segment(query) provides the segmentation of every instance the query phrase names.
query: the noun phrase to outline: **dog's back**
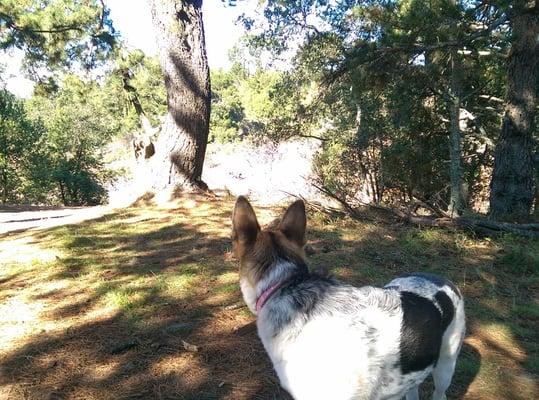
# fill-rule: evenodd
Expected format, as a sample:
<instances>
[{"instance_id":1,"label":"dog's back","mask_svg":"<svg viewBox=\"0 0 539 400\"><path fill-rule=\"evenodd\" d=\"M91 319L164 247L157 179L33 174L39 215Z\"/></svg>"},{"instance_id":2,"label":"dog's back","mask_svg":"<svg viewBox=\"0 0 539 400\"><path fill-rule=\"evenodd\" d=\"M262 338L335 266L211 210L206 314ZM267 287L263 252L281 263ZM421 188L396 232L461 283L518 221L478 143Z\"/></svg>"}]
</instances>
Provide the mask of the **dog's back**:
<instances>
[{"instance_id":1,"label":"dog's back","mask_svg":"<svg viewBox=\"0 0 539 400\"><path fill-rule=\"evenodd\" d=\"M258 317L257 323L259 335L272 361L281 383L297 400L333 399L399 399L405 395L408 400L418 399L417 386L432 372L435 383L434 400L442 400L452 377L456 360L464 335L464 312L462 298L457 288L450 282L434 275L414 274L393 280L384 288L365 287L357 288L330 278L310 273L306 265L303 250L306 220L304 206L300 201L294 203L274 228L261 230L253 210L245 198L240 197L234 210L233 221L234 252L240 260L240 282L243 295L248 306Z\"/></svg>"},{"instance_id":2,"label":"dog's back","mask_svg":"<svg viewBox=\"0 0 539 400\"><path fill-rule=\"evenodd\" d=\"M450 382L464 331L464 316L461 297L448 286L439 287L424 277L413 276L396 279L385 289L370 287L356 288L325 277L311 274L297 277L279 290L259 313L258 323L259 335L274 365L283 386L297 399L400 399L408 392L411 400L418 385L432 372L436 382L440 400Z\"/></svg>"}]
</instances>

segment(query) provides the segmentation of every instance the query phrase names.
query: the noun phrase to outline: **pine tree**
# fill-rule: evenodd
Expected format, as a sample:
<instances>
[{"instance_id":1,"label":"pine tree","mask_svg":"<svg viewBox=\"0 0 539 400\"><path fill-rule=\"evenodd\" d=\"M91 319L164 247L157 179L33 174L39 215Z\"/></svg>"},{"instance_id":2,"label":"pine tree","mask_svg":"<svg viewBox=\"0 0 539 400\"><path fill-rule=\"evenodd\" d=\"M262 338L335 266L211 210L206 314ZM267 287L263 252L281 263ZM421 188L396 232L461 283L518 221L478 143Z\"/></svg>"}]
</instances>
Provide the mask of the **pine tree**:
<instances>
[{"instance_id":1,"label":"pine tree","mask_svg":"<svg viewBox=\"0 0 539 400\"><path fill-rule=\"evenodd\" d=\"M168 186L184 189L207 189L201 178L209 129L210 105L210 79L205 44L201 7L203 1L173 0L150 0L153 21L157 34L157 40L167 93L168 112L159 138L156 144L155 166L153 188L159 190Z\"/></svg>"}]
</instances>

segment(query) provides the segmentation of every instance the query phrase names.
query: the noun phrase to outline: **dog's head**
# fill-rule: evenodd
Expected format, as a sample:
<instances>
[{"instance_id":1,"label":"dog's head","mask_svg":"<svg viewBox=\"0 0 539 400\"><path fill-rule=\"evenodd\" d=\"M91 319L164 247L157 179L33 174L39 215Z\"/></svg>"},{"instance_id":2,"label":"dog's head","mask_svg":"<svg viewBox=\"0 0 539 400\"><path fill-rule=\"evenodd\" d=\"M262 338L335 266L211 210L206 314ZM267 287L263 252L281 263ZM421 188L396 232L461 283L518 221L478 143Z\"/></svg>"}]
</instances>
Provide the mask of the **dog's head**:
<instances>
[{"instance_id":1,"label":"dog's head","mask_svg":"<svg viewBox=\"0 0 539 400\"><path fill-rule=\"evenodd\" d=\"M251 310L253 296L256 297L256 288L258 283L265 278L281 263L285 263L305 269L305 255L303 250L306 225L305 207L303 201L299 200L290 205L281 218L275 221L266 228L261 229L254 211L248 200L241 195L236 202L232 217L232 235L234 256L240 261L240 280L244 297Z\"/></svg>"}]
</instances>

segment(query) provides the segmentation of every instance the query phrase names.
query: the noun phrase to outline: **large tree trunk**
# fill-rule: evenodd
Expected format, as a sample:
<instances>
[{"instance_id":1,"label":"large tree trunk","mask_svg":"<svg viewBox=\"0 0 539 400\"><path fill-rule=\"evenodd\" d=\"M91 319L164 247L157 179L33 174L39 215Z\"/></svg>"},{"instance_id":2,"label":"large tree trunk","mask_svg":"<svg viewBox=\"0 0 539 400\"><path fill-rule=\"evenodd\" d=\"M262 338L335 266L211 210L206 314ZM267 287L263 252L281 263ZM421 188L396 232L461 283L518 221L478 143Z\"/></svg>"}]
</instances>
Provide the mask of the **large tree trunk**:
<instances>
[{"instance_id":1,"label":"large tree trunk","mask_svg":"<svg viewBox=\"0 0 539 400\"><path fill-rule=\"evenodd\" d=\"M500 138L495 151L494 168L491 182L490 209L491 213L495 218L520 220L529 217L534 196L534 163L532 155L533 149L533 137L535 129L535 121L536 93L539 57L539 45L537 39L539 35L539 5L534 2L520 0L514 2L513 7L509 14L510 23L512 28L512 45L508 60L506 103Z\"/></svg>"},{"instance_id":2,"label":"large tree trunk","mask_svg":"<svg viewBox=\"0 0 539 400\"><path fill-rule=\"evenodd\" d=\"M156 31L162 69L164 73L167 96L168 113L159 138L156 144L156 152L152 177L152 187L157 190L169 187L177 189L205 189L206 185L201 180L202 171L209 129L210 103L210 80L206 52L201 8L202 0L149 0L152 12L152 18Z\"/></svg>"}]
</instances>

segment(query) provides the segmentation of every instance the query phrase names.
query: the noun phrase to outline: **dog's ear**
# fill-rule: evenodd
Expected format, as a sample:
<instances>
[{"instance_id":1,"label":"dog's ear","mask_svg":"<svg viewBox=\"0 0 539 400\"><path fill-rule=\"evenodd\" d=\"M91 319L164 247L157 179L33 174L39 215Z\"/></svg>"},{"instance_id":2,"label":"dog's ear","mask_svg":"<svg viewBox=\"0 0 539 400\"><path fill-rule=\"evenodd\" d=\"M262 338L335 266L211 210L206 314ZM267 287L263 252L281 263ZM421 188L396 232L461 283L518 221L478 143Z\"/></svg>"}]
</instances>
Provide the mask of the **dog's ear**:
<instances>
[{"instance_id":1,"label":"dog's ear","mask_svg":"<svg viewBox=\"0 0 539 400\"><path fill-rule=\"evenodd\" d=\"M288 239L293 242L302 247L305 244L304 239L306 227L306 219L305 206L303 200L298 200L289 206L281 220L279 228Z\"/></svg>"},{"instance_id":2,"label":"dog's ear","mask_svg":"<svg viewBox=\"0 0 539 400\"><path fill-rule=\"evenodd\" d=\"M232 218L233 229L232 234L232 239L243 244L247 244L254 243L260 231L260 227L257 220L254 210L248 200L244 196L239 196L236 202L233 213Z\"/></svg>"}]
</instances>

